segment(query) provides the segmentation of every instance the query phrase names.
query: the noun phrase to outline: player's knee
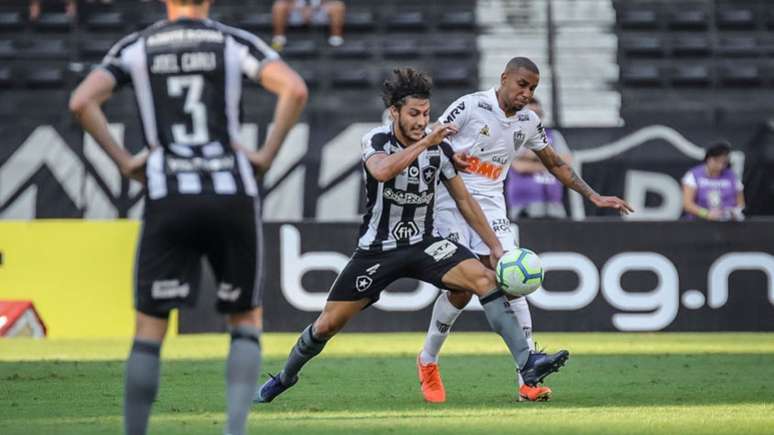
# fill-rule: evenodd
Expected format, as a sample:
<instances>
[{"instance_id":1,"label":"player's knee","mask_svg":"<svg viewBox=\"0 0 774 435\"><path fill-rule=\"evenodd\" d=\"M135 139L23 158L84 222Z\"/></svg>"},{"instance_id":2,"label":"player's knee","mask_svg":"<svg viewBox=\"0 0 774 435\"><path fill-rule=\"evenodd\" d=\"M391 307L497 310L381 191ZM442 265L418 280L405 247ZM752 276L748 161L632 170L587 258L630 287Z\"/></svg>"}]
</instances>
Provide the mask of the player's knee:
<instances>
[{"instance_id":1,"label":"player's knee","mask_svg":"<svg viewBox=\"0 0 774 435\"><path fill-rule=\"evenodd\" d=\"M473 282L474 288L474 292L479 295L483 295L493 290L497 286L494 272L488 269L482 267L482 269L474 279Z\"/></svg>"},{"instance_id":2,"label":"player's knee","mask_svg":"<svg viewBox=\"0 0 774 435\"><path fill-rule=\"evenodd\" d=\"M448 292L448 299L451 304L456 308L461 309L465 307L468 303L472 297L472 294L467 292L454 291L452 292Z\"/></svg>"},{"instance_id":3,"label":"player's knee","mask_svg":"<svg viewBox=\"0 0 774 435\"><path fill-rule=\"evenodd\" d=\"M329 339L339 332L343 327L343 323L337 322L333 319L322 318L317 320L314 324L313 328L313 332L316 337L323 339Z\"/></svg>"}]
</instances>

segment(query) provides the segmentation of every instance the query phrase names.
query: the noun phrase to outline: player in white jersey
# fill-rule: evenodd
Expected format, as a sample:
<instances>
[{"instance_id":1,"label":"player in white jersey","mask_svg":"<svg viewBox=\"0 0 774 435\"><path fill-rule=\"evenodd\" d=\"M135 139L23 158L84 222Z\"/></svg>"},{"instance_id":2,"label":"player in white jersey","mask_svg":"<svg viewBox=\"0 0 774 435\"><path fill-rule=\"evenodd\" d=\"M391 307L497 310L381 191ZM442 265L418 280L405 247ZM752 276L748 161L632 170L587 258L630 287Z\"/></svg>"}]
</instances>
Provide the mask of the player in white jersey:
<instances>
[{"instance_id":1,"label":"player in white jersey","mask_svg":"<svg viewBox=\"0 0 774 435\"><path fill-rule=\"evenodd\" d=\"M510 60L502 73L499 87L463 96L450 105L438 121L456 124L459 133L448 139L466 169L461 175L468 189L480 205L505 251L517 248L507 215L503 186L508 170L519 148L523 146L535 152L548 170L567 187L577 191L597 206L616 209L625 214L632 211L631 207L620 198L600 195L588 186L559 156L548 142L541 122L537 115L525 107L532 99L539 80L539 69L530 59L517 57ZM443 291L436 300L424 347L418 358L417 364L421 387L425 400L432 402L445 402L445 393L437 362L439 352L453 324L470 299L470 294L459 294ZM466 246L487 265L490 252L478 235L462 219L448 193L440 188L436 201L436 230L440 235ZM525 297L511 299L510 304L533 350L531 315ZM535 400L549 400L551 393L550 387L524 385L519 374L520 399Z\"/></svg>"}]
</instances>

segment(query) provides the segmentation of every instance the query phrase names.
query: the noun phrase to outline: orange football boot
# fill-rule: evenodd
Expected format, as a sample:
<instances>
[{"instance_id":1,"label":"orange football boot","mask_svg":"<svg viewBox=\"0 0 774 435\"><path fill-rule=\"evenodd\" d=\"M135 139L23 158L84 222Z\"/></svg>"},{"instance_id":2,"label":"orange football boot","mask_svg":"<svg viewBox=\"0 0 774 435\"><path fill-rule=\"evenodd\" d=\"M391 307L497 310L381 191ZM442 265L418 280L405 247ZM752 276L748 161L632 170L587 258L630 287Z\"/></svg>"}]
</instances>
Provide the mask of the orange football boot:
<instances>
[{"instance_id":1,"label":"orange football boot","mask_svg":"<svg viewBox=\"0 0 774 435\"><path fill-rule=\"evenodd\" d=\"M522 400L535 401L548 401L551 397L552 391L549 387L537 385L538 386L531 387L525 384L519 388L519 397L520 401Z\"/></svg>"},{"instance_id":2,"label":"orange football boot","mask_svg":"<svg viewBox=\"0 0 774 435\"><path fill-rule=\"evenodd\" d=\"M440 374L438 363L422 364L418 355L417 360L418 377L420 382L421 390L425 400L430 403L444 403L446 399L444 386Z\"/></svg>"}]
</instances>

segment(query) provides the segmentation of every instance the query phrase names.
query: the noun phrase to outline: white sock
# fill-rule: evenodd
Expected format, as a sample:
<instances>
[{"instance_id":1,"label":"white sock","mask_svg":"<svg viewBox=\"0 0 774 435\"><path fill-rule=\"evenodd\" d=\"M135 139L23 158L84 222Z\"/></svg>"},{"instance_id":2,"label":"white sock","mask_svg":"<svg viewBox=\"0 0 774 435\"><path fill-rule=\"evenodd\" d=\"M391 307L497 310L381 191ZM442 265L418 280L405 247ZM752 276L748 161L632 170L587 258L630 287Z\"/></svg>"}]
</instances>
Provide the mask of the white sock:
<instances>
[{"instance_id":1,"label":"white sock","mask_svg":"<svg viewBox=\"0 0 774 435\"><path fill-rule=\"evenodd\" d=\"M462 311L453 306L449 300L447 291L442 291L436 300L434 305L431 319L423 349L420 355L420 360L421 364L437 363L439 353L450 331L451 327Z\"/></svg>"},{"instance_id":2,"label":"white sock","mask_svg":"<svg viewBox=\"0 0 774 435\"><path fill-rule=\"evenodd\" d=\"M535 349L534 341L532 335L532 321L528 303L526 297L519 297L510 301L511 308L518 320L523 330L531 351ZM524 383L520 373L518 375L519 387L521 387Z\"/></svg>"}]
</instances>

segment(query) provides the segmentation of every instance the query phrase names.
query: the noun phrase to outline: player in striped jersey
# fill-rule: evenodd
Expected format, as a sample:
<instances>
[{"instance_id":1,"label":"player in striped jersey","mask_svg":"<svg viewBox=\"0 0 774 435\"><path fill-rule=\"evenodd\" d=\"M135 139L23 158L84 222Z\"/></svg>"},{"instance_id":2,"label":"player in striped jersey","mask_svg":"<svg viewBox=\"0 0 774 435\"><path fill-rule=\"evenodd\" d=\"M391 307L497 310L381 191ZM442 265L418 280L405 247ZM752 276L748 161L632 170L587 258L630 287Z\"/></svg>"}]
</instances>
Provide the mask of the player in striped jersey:
<instances>
[{"instance_id":1,"label":"player in striped jersey","mask_svg":"<svg viewBox=\"0 0 774 435\"><path fill-rule=\"evenodd\" d=\"M497 288L494 272L487 269L467 248L433 234L433 200L441 182L446 187L464 218L479 235L491 252L493 265L502 254L502 246L476 201L472 199L451 161L452 152L445 138L457 132L456 128L448 124L438 124L428 134L431 80L426 74L407 68L396 70L383 86L383 98L393 120L391 124L374 129L363 138L362 156L367 198L367 212L363 219L357 249L332 286L324 309L316 321L302 332L282 371L262 385L256 394L256 402L269 402L297 382L300 370L309 360L321 352L326 343L358 313L378 300L382 290L398 278L409 277L454 289L474 293L479 297L492 329L501 335L528 383L534 385L561 366L568 356L564 351L551 355L531 353L526 339L501 290Z\"/></svg>"},{"instance_id":2,"label":"player in striped jersey","mask_svg":"<svg viewBox=\"0 0 774 435\"><path fill-rule=\"evenodd\" d=\"M277 54L255 35L207 19L211 0L167 0L167 19L122 39L109 51L101 65L86 77L71 97L70 108L86 131L99 143L125 175L145 182L145 212L135 271L136 335L127 363L124 408L125 431L129 434L144 434L159 384L159 352L166 332L170 310L195 303L202 254L211 262L218 283L217 310L227 315L232 337L226 371L228 410L227 433L242 435L259 371L261 321L262 242L258 190L254 173L267 170L306 102L307 90L302 78L279 59ZM250 151L239 144L240 108L243 75L278 96L273 125L260 151ZM140 156L131 156L111 135L101 106L116 89L129 83L133 85L148 151Z\"/></svg>"}]
</instances>

